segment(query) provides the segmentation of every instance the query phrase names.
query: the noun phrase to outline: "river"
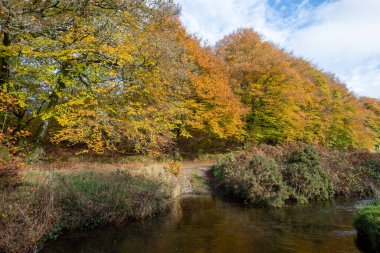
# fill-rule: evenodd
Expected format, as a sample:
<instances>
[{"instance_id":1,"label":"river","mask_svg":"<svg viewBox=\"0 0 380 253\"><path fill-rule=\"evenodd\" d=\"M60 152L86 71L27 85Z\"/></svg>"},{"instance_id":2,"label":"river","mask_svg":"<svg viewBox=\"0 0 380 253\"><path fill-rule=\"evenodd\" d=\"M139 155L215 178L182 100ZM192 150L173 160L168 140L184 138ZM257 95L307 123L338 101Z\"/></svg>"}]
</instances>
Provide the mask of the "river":
<instances>
[{"instance_id":1,"label":"river","mask_svg":"<svg viewBox=\"0 0 380 253\"><path fill-rule=\"evenodd\" d=\"M121 226L115 226L84 232L77 232L65 235L54 241L48 243L41 253L126 253L134 252L143 253L154 253L189 252L204 253L208 252L223 253L227 252L236 253L254 252L263 253L303 253L308 252L339 253L353 253L360 252L355 245L356 232L352 226L352 217L355 210L363 201L355 199L339 199L326 202L320 202L312 203L306 207L295 206L279 209L254 209L245 207L216 198L208 196L193 196L185 197L175 203L170 214L138 222L134 222Z\"/></svg>"}]
</instances>

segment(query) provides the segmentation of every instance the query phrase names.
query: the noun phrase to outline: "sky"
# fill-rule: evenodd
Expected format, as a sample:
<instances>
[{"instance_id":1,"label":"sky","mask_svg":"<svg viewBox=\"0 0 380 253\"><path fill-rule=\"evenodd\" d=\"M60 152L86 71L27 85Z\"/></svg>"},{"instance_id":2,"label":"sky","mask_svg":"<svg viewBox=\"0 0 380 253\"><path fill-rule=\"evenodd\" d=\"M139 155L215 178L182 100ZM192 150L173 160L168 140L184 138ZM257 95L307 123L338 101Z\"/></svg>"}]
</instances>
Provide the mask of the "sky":
<instances>
[{"instance_id":1,"label":"sky","mask_svg":"<svg viewBox=\"0 0 380 253\"><path fill-rule=\"evenodd\" d=\"M206 43L212 45L225 36L239 28L246 27L251 27L262 35L263 39L271 42L293 54L305 58L326 72L333 73L349 87L356 95L380 98L380 0L174 0L180 5L182 10L181 19L188 31L204 39Z\"/></svg>"}]
</instances>

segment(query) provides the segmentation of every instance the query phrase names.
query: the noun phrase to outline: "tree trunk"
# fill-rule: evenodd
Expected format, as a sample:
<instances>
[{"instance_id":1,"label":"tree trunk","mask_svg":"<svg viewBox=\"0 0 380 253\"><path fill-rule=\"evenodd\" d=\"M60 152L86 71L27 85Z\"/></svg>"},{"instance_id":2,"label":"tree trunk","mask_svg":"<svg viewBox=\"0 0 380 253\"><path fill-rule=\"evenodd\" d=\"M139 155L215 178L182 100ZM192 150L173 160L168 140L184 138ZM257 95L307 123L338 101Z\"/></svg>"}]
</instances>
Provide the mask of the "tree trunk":
<instances>
[{"instance_id":1,"label":"tree trunk","mask_svg":"<svg viewBox=\"0 0 380 253\"><path fill-rule=\"evenodd\" d=\"M27 161L30 162L35 162L39 161L44 154L45 152L43 145L43 142L47 132L50 121L48 118L47 120L43 120L43 121L38 130L35 140L35 144L33 150L29 155L27 158Z\"/></svg>"},{"instance_id":2,"label":"tree trunk","mask_svg":"<svg viewBox=\"0 0 380 253\"><path fill-rule=\"evenodd\" d=\"M47 120L43 120L42 124L40 125L36 140L36 144L42 144L47 132L50 121L48 118Z\"/></svg>"},{"instance_id":3,"label":"tree trunk","mask_svg":"<svg viewBox=\"0 0 380 253\"><path fill-rule=\"evenodd\" d=\"M30 155L28 157L28 161L30 162L34 162L40 160L40 159L44 153L43 141L46 135L50 121L50 118L42 121L37 132L34 143L35 143L34 148ZM54 108L59 102L60 96L59 98L58 92L59 92L66 88L66 86L62 79L59 79L57 83L58 84L56 90L54 90L51 94L49 98L49 102L47 106L47 110L50 109ZM61 71L62 75L67 75L68 69L67 71L68 65L68 63L63 63Z\"/></svg>"},{"instance_id":4,"label":"tree trunk","mask_svg":"<svg viewBox=\"0 0 380 253\"><path fill-rule=\"evenodd\" d=\"M8 57L4 56L0 57L0 85L5 84L9 79L9 72L10 74L9 68ZM2 44L4 46L10 46L11 44L11 38L9 34L7 33L3 33L3 37Z\"/></svg>"},{"instance_id":5,"label":"tree trunk","mask_svg":"<svg viewBox=\"0 0 380 253\"><path fill-rule=\"evenodd\" d=\"M180 136L181 132L180 128L178 126L176 136L176 141L174 151L174 160L177 161L182 161L182 157L180 152L179 141Z\"/></svg>"}]
</instances>

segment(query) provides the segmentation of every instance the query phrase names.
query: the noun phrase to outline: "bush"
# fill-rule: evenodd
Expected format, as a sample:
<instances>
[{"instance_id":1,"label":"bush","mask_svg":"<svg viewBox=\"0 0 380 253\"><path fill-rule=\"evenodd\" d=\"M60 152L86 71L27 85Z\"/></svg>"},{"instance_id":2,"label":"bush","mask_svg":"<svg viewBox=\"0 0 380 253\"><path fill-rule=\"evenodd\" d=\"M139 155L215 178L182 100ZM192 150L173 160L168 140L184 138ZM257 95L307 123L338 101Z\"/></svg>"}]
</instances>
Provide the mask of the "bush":
<instances>
[{"instance_id":1,"label":"bush","mask_svg":"<svg viewBox=\"0 0 380 253\"><path fill-rule=\"evenodd\" d=\"M13 158L7 161L1 161L0 159L0 190L7 188L11 188L16 186L21 180L20 176L19 174L21 169L19 165L20 163L17 159Z\"/></svg>"},{"instance_id":2,"label":"bush","mask_svg":"<svg viewBox=\"0 0 380 253\"><path fill-rule=\"evenodd\" d=\"M240 154L235 157L226 160L213 168L216 181L223 185L224 189L229 193L251 205L258 206L282 206L287 196L287 189L283 182L281 173L277 165L273 160L257 155L250 157L244 154Z\"/></svg>"},{"instance_id":3,"label":"bush","mask_svg":"<svg viewBox=\"0 0 380 253\"><path fill-rule=\"evenodd\" d=\"M354 225L357 231L358 235L358 243L365 251L374 252L380 252L380 203L376 203L371 205L366 206L358 210L354 218Z\"/></svg>"},{"instance_id":4,"label":"bush","mask_svg":"<svg viewBox=\"0 0 380 253\"><path fill-rule=\"evenodd\" d=\"M180 161L169 161L168 164L168 168L167 168L169 172L173 174L174 176L178 176L179 175L181 170L182 164Z\"/></svg>"},{"instance_id":5,"label":"bush","mask_svg":"<svg viewBox=\"0 0 380 253\"><path fill-rule=\"evenodd\" d=\"M10 157L10 153L6 147L0 144L0 163L4 163L9 161ZM0 135L0 141L1 139L1 133Z\"/></svg>"},{"instance_id":6,"label":"bush","mask_svg":"<svg viewBox=\"0 0 380 253\"><path fill-rule=\"evenodd\" d=\"M235 153L232 158L226 159L219 163L214 169L214 179L219 187L223 189L228 194L251 205L260 206L273 206L278 207L283 205L288 202L292 202L305 203L309 200L327 200L335 195L335 175L330 174L330 170L322 167L322 163L318 154L311 146L302 146L301 151L297 150L294 145L278 146L275 147L271 146L261 145L248 152Z\"/></svg>"},{"instance_id":7,"label":"bush","mask_svg":"<svg viewBox=\"0 0 380 253\"><path fill-rule=\"evenodd\" d=\"M291 158L283 173L284 179L289 187L294 191L291 197L297 200L326 200L333 196L334 194L333 186L331 180L331 176L327 172L327 170L321 167L319 155L313 150L311 146L307 146L304 150L297 153Z\"/></svg>"},{"instance_id":8,"label":"bush","mask_svg":"<svg viewBox=\"0 0 380 253\"><path fill-rule=\"evenodd\" d=\"M0 252L35 252L40 245L44 237L48 235L54 228L59 226L62 215L62 210L59 206L59 201L58 192L53 191L53 188L46 186L41 186L31 191L15 191L8 189L0 193Z\"/></svg>"},{"instance_id":9,"label":"bush","mask_svg":"<svg viewBox=\"0 0 380 253\"><path fill-rule=\"evenodd\" d=\"M137 176L132 176L125 171L109 171L105 172L97 171L83 171L56 173L45 171L39 176L34 177L30 175L31 181L14 189L6 189L0 192L0 252L28 252L37 250L45 240L57 237L63 230L84 229L104 224L119 223L132 219L141 219L166 209L171 192L160 183Z\"/></svg>"},{"instance_id":10,"label":"bush","mask_svg":"<svg viewBox=\"0 0 380 253\"><path fill-rule=\"evenodd\" d=\"M341 151L326 149L327 148L321 150L321 163L323 168L329 173L334 186L336 195L347 196L356 196L367 197L379 195L380 181L379 171L380 169L380 154L372 153L365 151Z\"/></svg>"},{"instance_id":11,"label":"bush","mask_svg":"<svg viewBox=\"0 0 380 253\"><path fill-rule=\"evenodd\" d=\"M119 223L131 218L143 218L152 214L162 208L160 201L160 185L140 178L133 177L128 173L124 171L115 171L117 172L107 173L83 172L66 175L56 175L57 179L55 181L60 183L60 187L64 195L62 206L65 214L64 221L68 229L74 229L80 227L93 227L100 224Z\"/></svg>"}]
</instances>

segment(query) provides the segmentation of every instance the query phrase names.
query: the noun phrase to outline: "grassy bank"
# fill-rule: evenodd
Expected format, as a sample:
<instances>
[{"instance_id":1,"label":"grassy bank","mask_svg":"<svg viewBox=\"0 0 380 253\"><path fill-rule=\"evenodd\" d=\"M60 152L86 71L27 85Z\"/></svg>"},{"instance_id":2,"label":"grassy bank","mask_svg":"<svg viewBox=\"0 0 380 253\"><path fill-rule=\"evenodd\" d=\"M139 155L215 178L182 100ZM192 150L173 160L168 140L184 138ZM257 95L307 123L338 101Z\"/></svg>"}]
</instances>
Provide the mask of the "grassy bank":
<instances>
[{"instance_id":1,"label":"grassy bank","mask_svg":"<svg viewBox=\"0 0 380 253\"><path fill-rule=\"evenodd\" d=\"M226 194L247 204L254 206L269 206L280 207L288 203L306 203L310 200L326 200L338 195L349 196L363 196L378 195L380 187L380 154L369 153L364 151L338 151L316 146L297 144L288 144L280 146L259 145L248 151L232 154L230 158L224 160L214 167L214 176L217 186Z\"/></svg>"},{"instance_id":2,"label":"grassy bank","mask_svg":"<svg viewBox=\"0 0 380 253\"><path fill-rule=\"evenodd\" d=\"M171 199L181 193L179 184L184 177L193 188L202 189L206 184L204 176L193 174L191 167L202 165L206 161L213 163L217 157L222 160L214 167L213 174L216 187L234 199L253 206L269 206L280 207L289 203L306 203L310 200L326 200L337 195L350 196L364 196L377 195L380 184L380 155L361 151L340 151L314 146L299 144L288 144L281 146L258 145L247 151L234 152L227 155L212 156L186 164L187 169L180 173L181 164L177 162L170 162L166 165L155 165L139 158L127 163L107 163L103 160L88 162L70 160L52 163L43 163L39 165L29 165L20 170L20 160L12 160L5 166L0 166L0 252L31 252L41 247L46 240L53 239L65 231L80 229L88 229L98 226L142 219L166 210Z\"/></svg>"},{"instance_id":3,"label":"grassy bank","mask_svg":"<svg viewBox=\"0 0 380 253\"><path fill-rule=\"evenodd\" d=\"M360 247L362 247L363 251L368 252L380 252L380 202L379 202L366 206L358 210L354 218L354 225L357 231L358 235L358 243Z\"/></svg>"},{"instance_id":4,"label":"grassy bank","mask_svg":"<svg viewBox=\"0 0 380 253\"><path fill-rule=\"evenodd\" d=\"M41 247L46 240L53 239L66 230L86 229L107 224L120 223L131 220L143 219L166 210L172 197L176 182L175 177L161 166L153 165L141 168L118 164L113 165L90 163L60 163L58 164L46 164L30 167L16 175L16 173L7 175L7 184L3 184L0 193L0 252L30 252Z\"/></svg>"}]
</instances>

